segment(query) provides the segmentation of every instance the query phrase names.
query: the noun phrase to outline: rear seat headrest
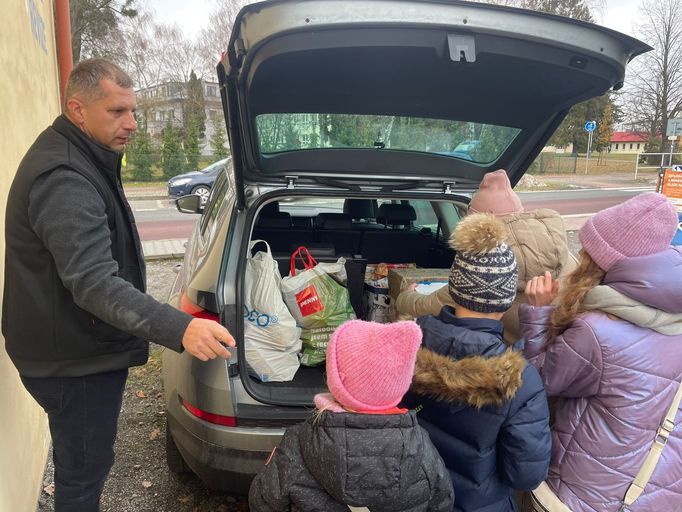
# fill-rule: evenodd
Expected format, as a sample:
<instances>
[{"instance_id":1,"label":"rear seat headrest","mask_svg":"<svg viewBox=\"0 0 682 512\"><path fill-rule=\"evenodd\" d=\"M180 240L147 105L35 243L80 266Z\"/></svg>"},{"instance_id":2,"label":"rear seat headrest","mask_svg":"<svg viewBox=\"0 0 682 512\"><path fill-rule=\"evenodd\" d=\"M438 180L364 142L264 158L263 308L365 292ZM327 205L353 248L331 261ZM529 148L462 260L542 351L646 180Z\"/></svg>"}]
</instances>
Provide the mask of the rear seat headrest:
<instances>
[{"instance_id":1,"label":"rear seat headrest","mask_svg":"<svg viewBox=\"0 0 682 512\"><path fill-rule=\"evenodd\" d=\"M263 228L279 228L286 229L292 227L292 223L290 215L288 212L274 212L267 216L260 216L258 220L258 227Z\"/></svg>"},{"instance_id":2,"label":"rear seat headrest","mask_svg":"<svg viewBox=\"0 0 682 512\"><path fill-rule=\"evenodd\" d=\"M412 206L407 204L400 204L384 203L379 208L377 215L377 222L386 225L409 225L411 221L416 220L416 212Z\"/></svg>"},{"instance_id":3,"label":"rear seat headrest","mask_svg":"<svg viewBox=\"0 0 682 512\"><path fill-rule=\"evenodd\" d=\"M259 214L263 217L267 217L276 216L280 211L279 204L276 200L272 202L268 203L262 207Z\"/></svg>"},{"instance_id":4,"label":"rear seat headrest","mask_svg":"<svg viewBox=\"0 0 682 512\"><path fill-rule=\"evenodd\" d=\"M346 199L344 202L343 213L349 215L353 220L364 219L372 219L376 218L378 206L377 200L365 199Z\"/></svg>"},{"instance_id":5,"label":"rear seat headrest","mask_svg":"<svg viewBox=\"0 0 682 512\"><path fill-rule=\"evenodd\" d=\"M316 229L333 230L352 230L352 221L350 215L338 213L319 213L315 219L314 226Z\"/></svg>"}]
</instances>

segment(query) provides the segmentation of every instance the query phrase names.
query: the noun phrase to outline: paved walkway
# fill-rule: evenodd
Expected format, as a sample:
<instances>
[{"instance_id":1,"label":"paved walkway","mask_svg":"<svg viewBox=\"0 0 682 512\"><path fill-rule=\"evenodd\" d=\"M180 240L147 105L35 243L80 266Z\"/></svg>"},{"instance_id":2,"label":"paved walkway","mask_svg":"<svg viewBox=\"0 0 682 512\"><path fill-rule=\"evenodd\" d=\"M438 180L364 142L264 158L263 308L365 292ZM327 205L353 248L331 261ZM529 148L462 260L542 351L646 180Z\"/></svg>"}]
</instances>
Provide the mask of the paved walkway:
<instances>
[{"instance_id":1,"label":"paved walkway","mask_svg":"<svg viewBox=\"0 0 682 512\"><path fill-rule=\"evenodd\" d=\"M654 192L656 181L656 174L652 172L641 173L635 180L634 173L590 174L546 174L535 176L537 180L554 184L562 184L569 188L610 188L643 187L651 186ZM146 259L159 259L180 258L184 255L186 239L171 239L169 240L156 240L143 242L143 248ZM162 186L150 186L146 187L134 187L126 188L126 195L130 198L167 198L167 190ZM563 216L567 231L578 231L592 214L571 215Z\"/></svg>"}]
</instances>

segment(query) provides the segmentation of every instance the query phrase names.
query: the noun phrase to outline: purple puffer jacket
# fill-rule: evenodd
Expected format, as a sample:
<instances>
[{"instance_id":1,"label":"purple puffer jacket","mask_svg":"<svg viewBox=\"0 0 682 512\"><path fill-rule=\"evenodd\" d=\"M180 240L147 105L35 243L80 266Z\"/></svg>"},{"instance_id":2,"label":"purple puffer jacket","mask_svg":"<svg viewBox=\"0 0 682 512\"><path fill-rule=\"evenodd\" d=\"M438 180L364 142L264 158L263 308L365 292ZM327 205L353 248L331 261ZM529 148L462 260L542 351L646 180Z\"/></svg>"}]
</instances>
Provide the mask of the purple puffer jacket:
<instances>
[{"instance_id":1,"label":"purple puffer jacket","mask_svg":"<svg viewBox=\"0 0 682 512\"><path fill-rule=\"evenodd\" d=\"M619 262L606 274L603 284L590 291L585 300L587 312L576 318L568 329L551 344L544 343L553 306L535 307L525 304L520 307L521 334L527 341L523 352L541 373L549 397L559 397L553 429L553 448L548 483L573 512L617 512L627 490L648 454L656 432L670 405L682 379L682 246L650 256L631 258ZM641 496L629 510L633 512L682 512L682 411L678 410L675 427L652 477Z\"/></svg>"}]
</instances>

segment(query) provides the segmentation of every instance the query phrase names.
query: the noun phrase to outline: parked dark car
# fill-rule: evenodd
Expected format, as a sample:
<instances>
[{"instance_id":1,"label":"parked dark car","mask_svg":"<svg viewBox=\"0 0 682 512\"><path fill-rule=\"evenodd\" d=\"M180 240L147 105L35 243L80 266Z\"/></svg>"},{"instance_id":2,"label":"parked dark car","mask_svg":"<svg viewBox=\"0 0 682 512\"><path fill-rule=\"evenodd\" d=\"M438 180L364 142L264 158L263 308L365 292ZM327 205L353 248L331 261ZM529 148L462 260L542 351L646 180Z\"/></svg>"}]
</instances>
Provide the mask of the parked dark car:
<instances>
[{"instance_id":1,"label":"parked dark car","mask_svg":"<svg viewBox=\"0 0 682 512\"><path fill-rule=\"evenodd\" d=\"M230 158L227 158L216 162L203 169L175 176L167 181L168 189L168 194L171 199L175 199L184 196L193 194L198 195L201 199L201 205L205 204L209 196L215 180L218 175L225 167Z\"/></svg>"},{"instance_id":2,"label":"parked dark car","mask_svg":"<svg viewBox=\"0 0 682 512\"><path fill-rule=\"evenodd\" d=\"M233 159L217 179L205 206L193 195L176 200L180 211L201 214L191 236L168 303L193 315L223 323L237 340L230 359L203 362L185 353L163 351L163 380L166 412L168 465L174 471L192 470L210 486L244 493L287 427L310 416L315 394L326 390L324 365L299 368L291 381L275 382L256 379L248 369L253 340L245 339L245 281L247 254L254 240L266 240L283 275L289 272L289 256L300 244L310 247L318 261L346 260L348 292L355 311L363 292L365 267L371 263L414 263L425 268L449 268L453 256L447 241L486 172L505 168L513 185L519 181L573 105L622 87L627 62L651 48L636 39L596 25L550 14L486 4L437 0L275 0L246 5L236 17L227 50L217 68ZM485 133L485 162L445 154L462 142L461 133Z\"/></svg>"}]
</instances>

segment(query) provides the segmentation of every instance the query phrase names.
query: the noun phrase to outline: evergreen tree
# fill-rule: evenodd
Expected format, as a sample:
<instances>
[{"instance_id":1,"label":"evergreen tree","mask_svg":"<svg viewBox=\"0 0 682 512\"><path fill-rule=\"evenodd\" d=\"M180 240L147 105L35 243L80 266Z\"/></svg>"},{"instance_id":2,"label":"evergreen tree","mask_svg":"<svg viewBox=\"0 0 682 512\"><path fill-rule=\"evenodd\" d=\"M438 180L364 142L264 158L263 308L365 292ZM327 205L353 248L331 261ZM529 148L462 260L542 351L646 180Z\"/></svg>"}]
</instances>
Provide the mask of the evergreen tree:
<instances>
[{"instance_id":1,"label":"evergreen tree","mask_svg":"<svg viewBox=\"0 0 682 512\"><path fill-rule=\"evenodd\" d=\"M229 150L225 147L226 141L226 135L222 123L218 120L218 116L214 121L214 131L212 136L210 140L210 146L212 150L213 154L217 159L221 159L226 158L229 154Z\"/></svg>"},{"instance_id":2,"label":"evergreen tree","mask_svg":"<svg viewBox=\"0 0 682 512\"><path fill-rule=\"evenodd\" d=\"M523 7L528 9L550 13L584 21L595 22L584 0L524 0Z\"/></svg>"},{"instance_id":3,"label":"evergreen tree","mask_svg":"<svg viewBox=\"0 0 682 512\"><path fill-rule=\"evenodd\" d=\"M136 0L109 0L104 2L96 0L71 0L69 4L71 31L72 53L74 64L80 61L81 57L102 56L109 56L109 50L106 39L108 35L119 30L120 22L126 18L134 18L139 14L135 7Z\"/></svg>"},{"instance_id":4,"label":"evergreen tree","mask_svg":"<svg viewBox=\"0 0 682 512\"><path fill-rule=\"evenodd\" d=\"M183 121L185 134L189 131L189 127L193 124L196 124L199 138L203 138L205 133L205 122L206 118L205 107L205 102L202 83L197 77L194 71L191 71L189 80L186 85L187 95L184 105L184 110Z\"/></svg>"},{"instance_id":5,"label":"evergreen tree","mask_svg":"<svg viewBox=\"0 0 682 512\"><path fill-rule=\"evenodd\" d=\"M185 154L187 161L188 171L197 171L200 153L199 148L199 129L196 117L187 127L185 135L184 146Z\"/></svg>"},{"instance_id":6,"label":"evergreen tree","mask_svg":"<svg viewBox=\"0 0 682 512\"><path fill-rule=\"evenodd\" d=\"M146 129L146 126L140 125L135 133L132 142L126 149L126 154L127 164L132 166L131 178L136 181L151 181L153 178L152 170L153 158L152 152L153 152L152 140Z\"/></svg>"},{"instance_id":7,"label":"evergreen tree","mask_svg":"<svg viewBox=\"0 0 682 512\"><path fill-rule=\"evenodd\" d=\"M573 144L573 154L587 151L587 133L584 129L584 126L587 121L593 120L597 121L598 127L605 114L605 108L613 109L613 103L608 94L591 99L573 106L566 117L563 121L550 140L550 144L554 145L558 147L563 147L569 144Z\"/></svg>"},{"instance_id":8,"label":"evergreen tree","mask_svg":"<svg viewBox=\"0 0 682 512\"><path fill-rule=\"evenodd\" d=\"M162 137L161 160L164 176L167 179L183 172L184 155L183 153L179 131L173 125L171 120L169 119L163 131Z\"/></svg>"}]
</instances>

